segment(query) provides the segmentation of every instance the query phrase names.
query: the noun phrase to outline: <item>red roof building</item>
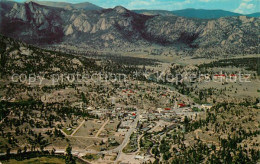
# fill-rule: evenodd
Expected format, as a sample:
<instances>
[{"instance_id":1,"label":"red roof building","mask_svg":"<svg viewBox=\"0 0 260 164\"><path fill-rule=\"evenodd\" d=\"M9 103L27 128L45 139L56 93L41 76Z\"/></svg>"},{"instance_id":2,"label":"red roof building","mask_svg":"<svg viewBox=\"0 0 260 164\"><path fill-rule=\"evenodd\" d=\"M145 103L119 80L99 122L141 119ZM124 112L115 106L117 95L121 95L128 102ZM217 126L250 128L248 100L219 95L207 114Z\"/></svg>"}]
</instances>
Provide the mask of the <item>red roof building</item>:
<instances>
[{"instance_id":1,"label":"red roof building","mask_svg":"<svg viewBox=\"0 0 260 164\"><path fill-rule=\"evenodd\" d=\"M213 76L217 77L226 77L226 75L224 74L217 74Z\"/></svg>"},{"instance_id":2,"label":"red roof building","mask_svg":"<svg viewBox=\"0 0 260 164\"><path fill-rule=\"evenodd\" d=\"M180 103L182 104L178 104L179 108L180 106L181 108L186 106L187 105Z\"/></svg>"}]
</instances>

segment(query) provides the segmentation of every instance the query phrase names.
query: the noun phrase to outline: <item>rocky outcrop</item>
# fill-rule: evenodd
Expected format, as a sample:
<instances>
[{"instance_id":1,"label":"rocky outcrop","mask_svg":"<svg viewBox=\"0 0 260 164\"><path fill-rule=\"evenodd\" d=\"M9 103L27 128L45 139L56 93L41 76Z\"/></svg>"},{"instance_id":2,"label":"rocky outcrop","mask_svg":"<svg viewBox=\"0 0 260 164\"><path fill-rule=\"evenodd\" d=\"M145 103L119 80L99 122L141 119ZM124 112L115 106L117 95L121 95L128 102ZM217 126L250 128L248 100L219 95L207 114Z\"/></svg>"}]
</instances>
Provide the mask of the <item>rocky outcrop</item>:
<instances>
[{"instance_id":1,"label":"rocky outcrop","mask_svg":"<svg viewBox=\"0 0 260 164\"><path fill-rule=\"evenodd\" d=\"M123 14L129 11L125 8L121 6L117 6L113 9L119 14Z\"/></svg>"},{"instance_id":2,"label":"rocky outcrop","mask_svg":"<svg viewBox=\"0 0 260 164\"><path fill-rule=\"evenodd\" d=\"M29 43L33 43L35 44L44 42L45 43L51 43L55 41L60 40L63 35L64 30L62 26L63 22L62 18L62 9L57 9L45 7L33 2L29 2L22 4L18 3L14 3L10 10L4 9L5 15L3 19L2 28L0 28L2 34L15 38L20 38L25 41Z\"/></svg>"},{"instance_id":3,"label":"rocky outcrop","mask_svg":"<svg viewBox=\"0 0 260 164\"><path fill-rule=\"evenodd\" d=\"M73 33L74 31L72 25L69 25L65 32L66 37L68 35L74 34Z\"/></svg>"},{"instance_id":4,"label":"rocky outcrop","mask_svg":"<svg viewBox=\"0 0 260 164\"><path fill-rule=\"evenodd\" d=\"M11 19L21 19L23 21L28 21L26 12L26 8L25 5L18 5L16 2L10 12L5 14L5 16Z\"/></svg>"}]
</instances>

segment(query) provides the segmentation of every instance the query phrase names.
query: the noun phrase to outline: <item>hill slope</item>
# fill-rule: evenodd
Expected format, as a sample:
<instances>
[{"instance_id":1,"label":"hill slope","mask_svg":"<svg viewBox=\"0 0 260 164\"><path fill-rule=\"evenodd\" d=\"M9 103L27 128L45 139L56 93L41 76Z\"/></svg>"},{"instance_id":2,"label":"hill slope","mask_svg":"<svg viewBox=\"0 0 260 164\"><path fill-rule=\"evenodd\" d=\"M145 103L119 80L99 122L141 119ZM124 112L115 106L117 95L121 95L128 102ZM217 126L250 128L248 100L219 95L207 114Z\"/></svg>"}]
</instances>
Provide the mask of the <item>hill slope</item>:
<instances>
[{"instance_id":1,"label":"hill slope","mask_svg":"<svg viewBox=\"0 0 260 164\"><path fill-rule=\"evenodd\" d=\"M91 71L99 69L99 67L94 60L72 55L59 52L51 51L38 48L10 38L0 35L0 80L2 76L10 76L15 73L19 74L20 73L31 74L29 73L41 74L45 74L47 78L56 73L77 72L83 72L87 70Z\"/></svg>"}]
</instances>

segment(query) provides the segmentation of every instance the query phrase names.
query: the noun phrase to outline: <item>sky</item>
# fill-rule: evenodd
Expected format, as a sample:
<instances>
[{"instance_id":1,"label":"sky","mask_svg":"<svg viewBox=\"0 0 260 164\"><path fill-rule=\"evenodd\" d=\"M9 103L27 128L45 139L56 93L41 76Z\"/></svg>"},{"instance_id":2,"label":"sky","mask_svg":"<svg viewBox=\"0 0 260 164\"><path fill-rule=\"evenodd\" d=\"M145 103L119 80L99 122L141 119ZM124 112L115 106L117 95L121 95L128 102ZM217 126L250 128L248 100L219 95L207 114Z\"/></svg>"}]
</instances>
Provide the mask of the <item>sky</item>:
<instances>
[{"instance_id":1,"label":"sky","mask_svg":"<svg viewBox=\"0 0 260 164\"><path fill-rule=\"evenodd\" d=\"M173 10L177 10L189 8L204 9L220 9L234 12L244 14L248 14L258 12L260 12L260 0L38 0L41 1L46 1L67 2L72 3L89 2L102 7L105 8L112 8L119 5L123 6L129 9L153 9L168 10L172 11ZM19 2L23 2L26 0L15 0L15 1Z\"/></svg>"}]
</instances>

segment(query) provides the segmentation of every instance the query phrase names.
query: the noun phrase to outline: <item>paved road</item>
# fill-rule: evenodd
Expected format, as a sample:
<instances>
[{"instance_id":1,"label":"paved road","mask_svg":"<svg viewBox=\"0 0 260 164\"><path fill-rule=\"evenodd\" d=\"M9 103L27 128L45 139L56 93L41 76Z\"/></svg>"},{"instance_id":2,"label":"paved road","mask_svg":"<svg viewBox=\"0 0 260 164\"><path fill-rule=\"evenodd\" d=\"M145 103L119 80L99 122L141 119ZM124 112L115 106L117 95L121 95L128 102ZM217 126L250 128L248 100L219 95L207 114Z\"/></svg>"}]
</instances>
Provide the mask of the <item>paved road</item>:
<instances>
[{"instance_id":1,"label":"paved road","mask_svg":"<svg viewBox=\"0 0 260 164\"><path fill-rule=\"evenodd\" d=\"M115 163L117 162L120 157L122 153L123 148L127 145L130 139L130 137L136 128L139 120L140 118L140 114L138 110L136 118L132 124L130 129L128 131L126 135L125 134L125 138L121 145L116 148L117 149L111 150L114 152L118 152L117 159L116 157Z\"/></svg>"}]
</instances>

